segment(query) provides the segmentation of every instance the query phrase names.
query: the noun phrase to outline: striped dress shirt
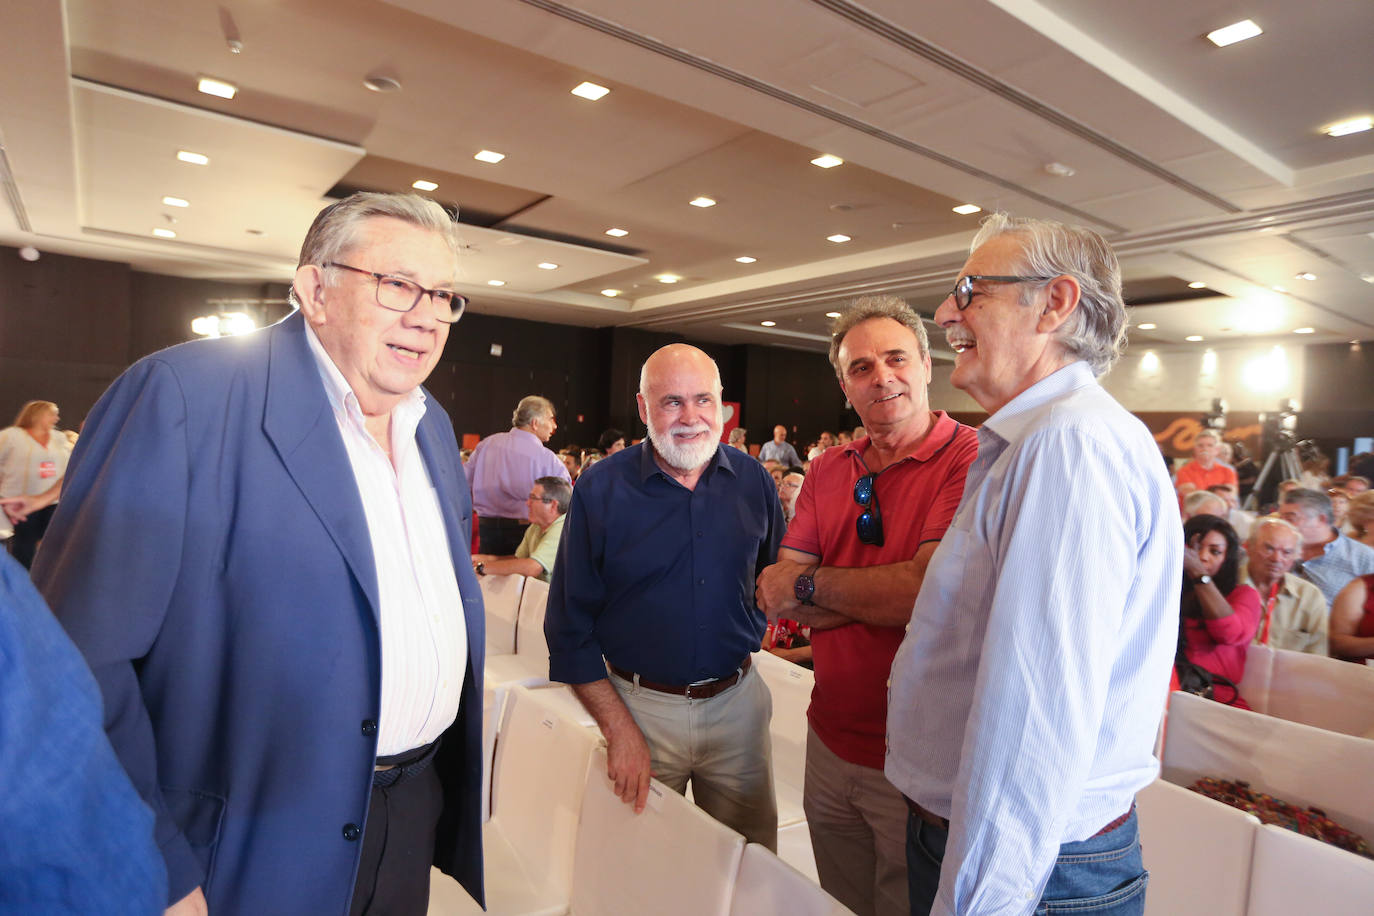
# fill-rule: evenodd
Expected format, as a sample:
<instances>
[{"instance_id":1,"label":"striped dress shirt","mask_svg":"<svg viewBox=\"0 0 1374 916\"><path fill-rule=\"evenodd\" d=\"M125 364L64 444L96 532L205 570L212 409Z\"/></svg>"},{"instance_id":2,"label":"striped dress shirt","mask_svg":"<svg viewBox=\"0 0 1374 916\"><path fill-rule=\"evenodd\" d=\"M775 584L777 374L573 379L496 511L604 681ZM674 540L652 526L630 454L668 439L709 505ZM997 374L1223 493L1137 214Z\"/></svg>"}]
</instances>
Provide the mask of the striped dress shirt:
<instances>
[{"instance_id":1,"label":"striped dress shirt","mask_svg":"<svg viewBox=\"0 0 1374 916\"><path fill-rule=\"evenodd\" d=\"M1135 793L1158 775L1152 749L1163 710L1178 630L1183 544L1177 501L1150 432L1099 387L1086 363L1074 362L1033 385L989 418L979 431L978 457L968 472L962 501L929 565L908 630L893 665L889 695L887 777L905 795L951 823L933 914L1028 914L1034 911L1062 843L1087 839L1130 808Z\"/></svg>"},{"instance_id":2,"label":"striped dress shirt","mask_svg":"<svg viewBox=\"0 0 1374 916\"><path fill-rule=\"evenodd\" d=\"M467 662L467 639L463 605L438 500L414 435L426 407L425 396L418 387L392 411L390 432L394 464L367 431L356 396L308 324L307 335L356 480L368 527L378 578L382 681L377 755L387 757L433 742L456 719Z\"/></svg>"}]
</instances>

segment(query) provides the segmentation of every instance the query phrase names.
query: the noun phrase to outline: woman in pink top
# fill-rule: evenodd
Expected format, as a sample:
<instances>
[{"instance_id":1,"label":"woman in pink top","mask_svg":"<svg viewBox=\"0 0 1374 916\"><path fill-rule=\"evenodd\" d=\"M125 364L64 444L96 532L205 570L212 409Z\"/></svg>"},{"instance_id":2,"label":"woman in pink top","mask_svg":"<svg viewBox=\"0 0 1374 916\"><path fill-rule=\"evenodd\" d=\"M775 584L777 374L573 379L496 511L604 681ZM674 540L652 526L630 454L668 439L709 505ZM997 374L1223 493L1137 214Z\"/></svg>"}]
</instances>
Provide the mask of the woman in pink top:
<instances>
[{"instance_id":1,"label":"woman in pink top","mask_svg":"<svg viewBox=\"0 0 1374 916\"><path fill-rule=\"evenodd\" d=\"M1260 595L1252 586L1237 584L1240 547L1236 532L1226 520L1211 515L1200 515L1190 519L1184 525L1185 543L1184 576L1181 600L1181 635L1185 657L1192 663L1238 684L1244 675L1246 651L1258 628L1261 609ZM1216 684L1214 696L1218 701L1242 708L1249 708L1238 692L1223 684Z\"/></svg>"}]
</instances>

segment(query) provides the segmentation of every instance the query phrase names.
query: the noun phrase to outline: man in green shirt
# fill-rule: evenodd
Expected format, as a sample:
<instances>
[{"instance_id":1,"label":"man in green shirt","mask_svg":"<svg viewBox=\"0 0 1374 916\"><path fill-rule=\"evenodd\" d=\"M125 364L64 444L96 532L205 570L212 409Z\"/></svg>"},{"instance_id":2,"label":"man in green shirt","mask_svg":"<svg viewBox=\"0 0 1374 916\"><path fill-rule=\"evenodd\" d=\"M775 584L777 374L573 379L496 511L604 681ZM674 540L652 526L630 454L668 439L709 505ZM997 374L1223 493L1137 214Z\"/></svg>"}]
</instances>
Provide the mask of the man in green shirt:
<instances>
[{"instance_id":1,"label":"man in green shirt","mask_svg":"<svg viewBox=\"0 0 1374 916\"><path fill-rule=\"evenodd\" d=\"M569 482L559 477L548 476L537 478L527 500L528 516L531 522L513 556L500 556L475 553L472 557L474 568L479 575L519 574L549 581L557 554L565 517L571 500L572 488Z\"/></svg>"}]
</instances>

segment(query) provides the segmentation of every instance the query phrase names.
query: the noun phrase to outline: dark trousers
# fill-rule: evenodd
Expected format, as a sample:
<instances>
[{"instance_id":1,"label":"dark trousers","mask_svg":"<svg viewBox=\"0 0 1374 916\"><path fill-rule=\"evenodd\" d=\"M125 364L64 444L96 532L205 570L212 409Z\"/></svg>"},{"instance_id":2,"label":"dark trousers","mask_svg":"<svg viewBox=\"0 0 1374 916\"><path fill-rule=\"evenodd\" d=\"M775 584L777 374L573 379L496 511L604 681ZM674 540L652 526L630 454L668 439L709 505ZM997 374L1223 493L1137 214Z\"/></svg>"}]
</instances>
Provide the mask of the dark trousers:
<instances>
[{"instance_id":1,"label":"dark trousers","mask_svg":"<svg viewBox=\"0 0 1374 916\"><path fill-rule=\"evenodd\" d=\"M56 509L54 505L31 513L25 521L14 524L14 532L10 542L11 555L26 569L31 568L39 544Z\"/></svg>"},{"instance_id":2,"label":"dark trousers","mask_svg":"<svg viewBox=\"0 0 1374 916\"><path fill-rule=\"evenodd\" d=\"M428 908L430 871L434 856L435 830L443 804L443 791L437 771L430 764L436 746L429 746L422 753L396 756L401 763L391 770L377 772L372 790L357 877L349 916L425 916Z\"/></svg>"},{"instance_id":3,"label":"dark trousers","mask_svg":"<svg viewBox=\"0 0 1374 916\"><path fill-rule=\"evenodd\" d=\"M1143 866L1136 813L1132 813L1119 827L1083 841L1063 844L1036 909L1035 914L1090 913L1094 916L1139 916L1143 915L1148 874ZM912 916L928 916L936 898L948 831L933 825L910 812L907 823L908 881Z\"/></svg>"},{"instance_id":4,"label":"dark trousers","mask_svg":"<svg viewBox=\"0 0 1374 916\"><path fill-rule=\"evenodd\" d=\"M478 517L478 531L479 537L478 552L498 556L513 556L521 542L528 527L528 523L521 520L497 517Z\"/></svg>"}]
</instances>

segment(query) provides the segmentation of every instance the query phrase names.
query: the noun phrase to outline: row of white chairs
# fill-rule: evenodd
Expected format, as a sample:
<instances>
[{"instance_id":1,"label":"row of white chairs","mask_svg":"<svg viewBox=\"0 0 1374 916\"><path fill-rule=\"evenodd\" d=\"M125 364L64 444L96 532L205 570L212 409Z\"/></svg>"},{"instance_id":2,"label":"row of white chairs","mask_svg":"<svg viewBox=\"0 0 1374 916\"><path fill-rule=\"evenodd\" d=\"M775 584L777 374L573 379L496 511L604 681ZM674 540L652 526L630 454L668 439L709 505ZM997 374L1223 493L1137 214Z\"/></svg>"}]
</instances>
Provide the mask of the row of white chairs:
<instances>
[{"instance_id":1,"label":"row of white chairs","mask_svg":"<svg viewBox=\"0 0 1374 916\"><path fill-rule=\"evenodd\" d=\"M488 913L510 916L657 914L664 916L741 916L785 911L803 916L827 916L849 912L814 883L761 846L752 844L655 780L644 812L638 815L616 795L606 772L606 754L595 731L562 714L566 707L556 696L568 692L566 687L531 688L519 685L508 688L496 756L491 819L484 826ZM434 871L429 916L467 916L481 911L455 882Z\"/></svg>"},{"instance_id":2,"label":"row of white chairs","mask_svg":"<svg viewBox=\"0 0 1374 916\"><path fill-rule=\"evenodd\" d=\"M1255 712L1349 735L1374 739L1374 667L1358 665L1329 657L1252 645L1247 651L1244 676L1238 685L1240 693Z\"/></svg>"}]
</instances>

